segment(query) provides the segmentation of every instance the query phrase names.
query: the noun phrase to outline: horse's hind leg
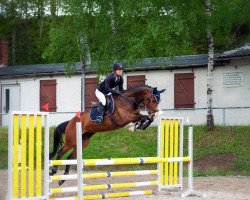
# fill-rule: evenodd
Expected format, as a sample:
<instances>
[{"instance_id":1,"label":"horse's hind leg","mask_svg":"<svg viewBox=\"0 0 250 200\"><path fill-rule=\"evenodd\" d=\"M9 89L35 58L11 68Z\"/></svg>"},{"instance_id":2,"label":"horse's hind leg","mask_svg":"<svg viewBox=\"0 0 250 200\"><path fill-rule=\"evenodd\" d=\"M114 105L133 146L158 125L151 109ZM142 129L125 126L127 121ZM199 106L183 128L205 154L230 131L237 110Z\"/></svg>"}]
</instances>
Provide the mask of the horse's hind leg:
<instances>
[{"instance_id":1,"label":"horse's hind leg","mask_svg":"<svg viewBox=\"0 0 250 200\"><path fill-rule=\"evenodd\" d=\"M89 133L87 132L83 134L82 137L82 149L83 149L89 144L91 136L95 134L93 133ZM68 159L76 159L77 155L77 153L76 146L71 153L67 158ZM65 170L64 175L68 175L69 173L69 172L71 165L66 165L66 166ZM61 185L66 181L64 180L60 180L59 183L59 185Z\"/></svg>"},{"instance_id":2,"label":"horse's hind leg","mask_svg":"<svg viewBox=\"0 0 250 200\"><path fill-rule=\"evenodd\" d=\"M56 160L60 160L64 154L70 150L71 148L72 150L72 146L69 146L65 144L62 149L58 152ZM53 166L51 173L50 171L50 176L52 176L57 173L58 166Z\"/></svg>"},{"instance_id":3,"label":"horse's hind leg","mask_svg":"<svg viewBox=\"0 0 250 200\"><path fill-rule=\"evenodd\" d=\"M76 148L74 148L70 155L66 158L68 159L66 160L75 159L77 154ZM64 175L68 175L69 173L69 172L71 165L66 165L66 166L65 170ZM59 182L59 186L60 186L66 181L64 180L60 180Z\"/></svg>"}]
</instances>

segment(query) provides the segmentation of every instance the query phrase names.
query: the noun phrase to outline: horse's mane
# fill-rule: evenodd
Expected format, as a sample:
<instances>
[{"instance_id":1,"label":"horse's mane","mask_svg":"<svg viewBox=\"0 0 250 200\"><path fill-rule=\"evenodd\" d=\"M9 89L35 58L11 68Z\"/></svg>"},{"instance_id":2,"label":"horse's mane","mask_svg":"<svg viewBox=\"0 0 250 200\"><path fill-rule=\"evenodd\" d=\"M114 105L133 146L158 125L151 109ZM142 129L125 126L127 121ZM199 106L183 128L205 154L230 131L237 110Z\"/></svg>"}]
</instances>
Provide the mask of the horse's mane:
<instances>
[{"instance_id":1,"label":"horse's mane","mask_svg":"<svg viewBox=\"0 0 250 200\"><path fill-rule=\"evenodd\" d=\"M148 88L152 89L154 88L148 85L137 85L139 86L135 86L130 88L126 90L123 91L126 92L130 92L143 88Z\"/></svg>"}]
</instances>

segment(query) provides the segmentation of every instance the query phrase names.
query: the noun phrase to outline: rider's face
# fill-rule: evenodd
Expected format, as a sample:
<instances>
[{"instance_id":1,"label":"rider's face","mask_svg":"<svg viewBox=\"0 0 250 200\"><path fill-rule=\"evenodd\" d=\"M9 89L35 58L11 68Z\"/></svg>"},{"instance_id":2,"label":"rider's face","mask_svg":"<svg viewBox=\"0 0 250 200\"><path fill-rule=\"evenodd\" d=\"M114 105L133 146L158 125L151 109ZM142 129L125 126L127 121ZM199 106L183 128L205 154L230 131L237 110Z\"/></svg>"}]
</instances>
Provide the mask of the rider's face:
<instances>
[{"instance_id":1,"label":"rider's face","mask_svg":"<svg viewBox=\"0 0 250 200\"><path fill-rule=\"evenodd\" d=\"M123 74L123 70L121 69L117 69L119 70L115 70L115 74L119 76Z\"/></svg>"}]
</instances>

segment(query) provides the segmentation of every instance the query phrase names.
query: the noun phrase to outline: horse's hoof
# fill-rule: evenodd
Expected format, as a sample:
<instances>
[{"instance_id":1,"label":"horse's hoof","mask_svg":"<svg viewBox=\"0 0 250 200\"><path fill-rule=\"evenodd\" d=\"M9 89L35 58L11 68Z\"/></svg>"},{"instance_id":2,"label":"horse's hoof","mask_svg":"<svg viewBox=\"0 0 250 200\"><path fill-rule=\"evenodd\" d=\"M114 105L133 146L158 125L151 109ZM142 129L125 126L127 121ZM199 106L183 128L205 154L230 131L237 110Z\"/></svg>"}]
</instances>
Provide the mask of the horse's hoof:
<instances>
[{"instance_id":1,"label":"horse's hoof","mask_svg":"<svg viewBox=\"0 0 250 200\"><path fill-rule=\"evenodd\" d=\"M50 173L49 171L49 175L52 176L57 173L57 170L53 168L51 171Z\"/></svg>"},{"instance_id":2,"label":"horse's hoof","mask_svg":"<svg viewBox=\"0 0 250 200\"><path fill-rule=\"evenodd\" d=\"M57 173L52 170L53 171L49 172L49 175L52 176Z\"/></svg>"},{"instance_id":3,"label":"horse's hoof","mask_svg":"<svg viewBox=\"0 0 250 200\"><path fill-rule=\"evenodd\" d=\"M59 184L60 187L65 181L66 180L61 180L58 182Z\"/></svg>"}]
</instances>

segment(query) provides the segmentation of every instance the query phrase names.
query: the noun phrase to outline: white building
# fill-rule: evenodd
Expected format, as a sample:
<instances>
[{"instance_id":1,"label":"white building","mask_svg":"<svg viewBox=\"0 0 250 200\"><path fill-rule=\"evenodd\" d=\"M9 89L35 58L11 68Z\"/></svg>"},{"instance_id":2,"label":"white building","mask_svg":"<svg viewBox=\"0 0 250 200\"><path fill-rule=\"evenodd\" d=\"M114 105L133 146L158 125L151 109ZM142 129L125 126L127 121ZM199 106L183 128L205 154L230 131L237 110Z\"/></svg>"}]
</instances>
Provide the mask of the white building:
<instances>
[{"instance_id":1,"label":"white building","mask_svg":"<svg viewBox=\"0 0 250 200\"><path fill-rule=\"evenodd\" d=\"M8 66L0 67L0 114L0 125L4 126L8 125L8 114L11 110L34 111L41 111L44 104L49 103L51 115L51 125L56 125L73 117L77 111L81 111L81 98L82 84L81 67L78 68L75 75L71 77L65 77L64 64L40 64L38 65L16 66L10 67ZM190 122L194 124L206 124L207 78L207 55L191 55L187 56L179 56L172 59L167 58L149 59L145 59L137 64L134 70L126 70L124 77L124 87L125 89L134 85L140 85L145 84L167 90L162 95L162 100L159 106L167 115L189 117ZM214 118L215 124L236 125L250 125L250 44L215 56L215 65L213 73L213 96ZM85 93L86 103L86 109L90 109L90 101L95 99L94 93L97 82L96 76L89 68L86 73Z\"/></svg>"}]
</instances>

